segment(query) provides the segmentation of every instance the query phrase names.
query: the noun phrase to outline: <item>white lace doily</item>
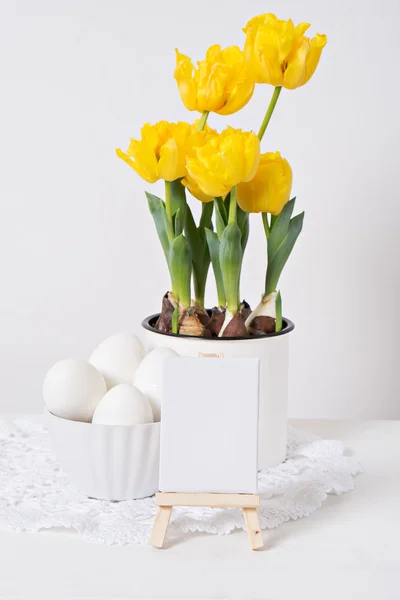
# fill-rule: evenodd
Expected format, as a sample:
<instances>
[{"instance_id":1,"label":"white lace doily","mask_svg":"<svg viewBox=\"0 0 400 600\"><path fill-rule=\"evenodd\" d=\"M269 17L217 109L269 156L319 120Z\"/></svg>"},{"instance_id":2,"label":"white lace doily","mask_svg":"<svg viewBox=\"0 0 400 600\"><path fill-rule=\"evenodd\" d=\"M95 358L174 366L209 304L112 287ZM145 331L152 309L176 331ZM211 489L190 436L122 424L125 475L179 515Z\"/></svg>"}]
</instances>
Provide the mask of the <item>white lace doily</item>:
<instances>
[{"instance_id":1,"label":"white lace doily","mask_svg":"<svg viewBox=\"0 0 400 600\"><path fill-rule=\"evenodd\" d=\"M51 447L47 432L41 424L25 420L18 420L11 423L0 422L0 526L13 530L37 531L41 529L55 527L73 528L89 541L110 544L148 543L156 510L154 498L133 501L112 502L89 499L73 487L58 465ZM289 428L288 457L284 464L259 473L259 491L261 496L260 521L262 528L274 528L289 520L308 516L321 505L329 493L338 494L352 490L354 486L354 477L363 470L354 457L345 455L343 444L339 441L323 440L310 433ZM220 534L230 533L236 528L245 529L241 509L214 509L181 507L173 510L168 536L176 536L188 531L196 531Z\"/></svg>"}]
</instances>

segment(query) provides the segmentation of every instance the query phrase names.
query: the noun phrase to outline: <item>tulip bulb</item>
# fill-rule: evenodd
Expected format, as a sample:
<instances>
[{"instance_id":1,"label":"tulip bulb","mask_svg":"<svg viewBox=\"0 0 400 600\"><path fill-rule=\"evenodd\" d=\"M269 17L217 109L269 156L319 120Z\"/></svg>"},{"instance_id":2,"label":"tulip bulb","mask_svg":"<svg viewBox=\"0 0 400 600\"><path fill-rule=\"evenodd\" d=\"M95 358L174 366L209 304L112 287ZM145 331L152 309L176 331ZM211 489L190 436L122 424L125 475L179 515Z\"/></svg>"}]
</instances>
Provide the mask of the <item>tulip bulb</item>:
<instances>
[{"instance_id":1,"label":"tulip bulb","mask_svg":"<svg viewBox=\"0 0 400 600\"><path fill-rule=\"evenodd\" d=\"M262 317L260 316L269 317L276 319L276 300L277 292L275 291L268 295L263 297L261 301L255 309L251 313L247 318L245 324L246 327L249 332L253 321L256 317Z\"/></svg>"},{"instance_id":2,"label":"tulip bulb","mask_svg":"<svg viewBox=\"0 0 400 600\"><path fill-rule=\"evenodd\" d=\"M245 325L245 320L243 315L241 312L237 312L232 318L225 326L223 332L222 337L248 337L248 332Z\"/></svg>"},{"instance_id":3,"label":"tulip bulb","mask_svg":"<svg viewBox=\"0 0 400 600\"><path fill-rule=\"evenodd\" d=\"M155 325L155 328L162 332L166 332L170 333L172 330L172 316L177 305L176 299L171 292L167 292L163 297L162 302L162 307L160 315Z\"/></svg>"},{"instance_id":4,"label":"tulip bulb","mask_svg":"<svg viewBox=\"0 0 400 600\"><path fill-rule=\"evenodd\" d=\"M248 337L248 332L245 323L247 316L251 313L251 309L249 304L244 300L240 305L239 309L234 315L230 310L226 310L224 322L220 331L218 337Z\"/></svg>"},{"instance_id":5,"label":"tulip bulb","mask_svg":"<svg viewBox=\"0 0 400 600\"><path fill-rule=\"evenodd\" d=\"M184 311L180 317L179 324L179 334L183 335L187 335L199 337L211 337L211 334L208 330L203 322L202 323L204 315L199 315L195 307L190 307Z\"/></svg>"},{"instance_id":6,"label":"tulip bulb","mask_svg":"<svg viewBox=\"0 0 400 600\"><path fill-rule=\"evenodd\" d=\"M224 320L221 328L219 332L218 337L223 337L224 332L230 322L234 317L233 313L227 309L226 308Z\"/></svg>"},{"instance_id":7,"label":"tulip bulb","mask_svg":"<svg viewBox=\"0 0 400 600\"><path fill-rule=\"evenodd\" d=\"M212 310L211 316L207 324L207 328L210 332L213 337L218 337L224 322L226 309L220 305L219 307L214 307Z\"/></svg>"},{"instance_id":8,"label":"tulip bulb","mask_svg":"<svg viewBox=\"0 0 400 600\"><path fill-rule=\"evenodd\" d=\"M245 320L246 320L251 313L252 311L250 306L244 299L241 305L240 310Z\"/></svg>"},{"instance_id":9,"label":"tulip bulb","mask_svg":"<svg viewBox=\"0 0 400 600\"><path fill-rule=\"evenodd\" d=\"M259 316L254 318L248 328L248 332L252 335L261 335L276 332L276 321L274 318L267 316Z\"/></svg>"}]
</instances>

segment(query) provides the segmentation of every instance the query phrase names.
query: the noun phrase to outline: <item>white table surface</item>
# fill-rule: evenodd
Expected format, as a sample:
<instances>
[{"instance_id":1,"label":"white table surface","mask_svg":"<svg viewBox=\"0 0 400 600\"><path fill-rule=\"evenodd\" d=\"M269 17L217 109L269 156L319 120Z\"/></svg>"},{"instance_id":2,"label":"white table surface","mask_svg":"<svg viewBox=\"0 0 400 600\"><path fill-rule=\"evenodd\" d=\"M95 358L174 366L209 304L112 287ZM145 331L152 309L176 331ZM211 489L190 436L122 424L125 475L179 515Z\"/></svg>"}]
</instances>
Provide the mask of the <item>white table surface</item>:
<instances>
[{"instance_id":1,"label":"white table surface","mask_svg":"<svg viewBox=\"0 0 400 600\"><path fill-rule=\"evenodd\" d=\"M341 439L352 449L366 471L356 479L356 490L341 496L329 496L320 509L307 518L285 524L275 530L263 532L266 546L263 551L253 552L249 549L246 532L236 532L230 535L189 534L161 551L148 546L110 546L90 544L71 531L53 530L36 533L17 533L0 531L0 599L52 600L67 599L80 600L165 599L323 600L400 600L400 421L292 421L293 426L310 430L325 438Z\"/></svg>"}]
</instances>

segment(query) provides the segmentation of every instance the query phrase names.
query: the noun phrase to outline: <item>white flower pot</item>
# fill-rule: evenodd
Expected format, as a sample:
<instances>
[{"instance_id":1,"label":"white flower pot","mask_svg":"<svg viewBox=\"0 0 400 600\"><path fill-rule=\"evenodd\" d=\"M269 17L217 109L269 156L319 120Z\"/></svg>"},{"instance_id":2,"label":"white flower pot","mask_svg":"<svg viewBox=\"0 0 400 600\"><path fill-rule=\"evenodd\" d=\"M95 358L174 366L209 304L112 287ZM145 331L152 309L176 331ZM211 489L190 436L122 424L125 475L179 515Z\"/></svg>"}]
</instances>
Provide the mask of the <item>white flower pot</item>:
<instances>
[{"instance_id":1,"label":"white flower pot","mask_svg":"<svg viewBox=\"0 0 400 600\"><path fill-rule=\"evenodd\" d=\"M145 343L148 350L163 346L171 348L176 351L179 355L197 357L199 353L221 353L227 357L255 357L260 359L259 437L258 464L260 470L278 465L286 459L287 431L288 377L288 364L289 334L294 328L294 323L284 318L284 326L281 332L258 337L240 338L214 338L210 339L160 332L153 327L158 315L153 315L143 321L142 325L145 330ZM243 405L245 408L246 398L243 398Z\"/></svg>"},{"instance_id":2,"label":"white flower pot","mask_svg":"<svg viewBox=\"0 0 400 600\"><path fill-rule=\"evenodd\" d=\"M132 426L111 426L80 422L60 418L46 411L46 422L54 450L61 466L77 489L89 497L107 500L130 500L151 496L158 490L159 470L159 459L160 423L151 423Z\"/></svg>"}]
</instances>

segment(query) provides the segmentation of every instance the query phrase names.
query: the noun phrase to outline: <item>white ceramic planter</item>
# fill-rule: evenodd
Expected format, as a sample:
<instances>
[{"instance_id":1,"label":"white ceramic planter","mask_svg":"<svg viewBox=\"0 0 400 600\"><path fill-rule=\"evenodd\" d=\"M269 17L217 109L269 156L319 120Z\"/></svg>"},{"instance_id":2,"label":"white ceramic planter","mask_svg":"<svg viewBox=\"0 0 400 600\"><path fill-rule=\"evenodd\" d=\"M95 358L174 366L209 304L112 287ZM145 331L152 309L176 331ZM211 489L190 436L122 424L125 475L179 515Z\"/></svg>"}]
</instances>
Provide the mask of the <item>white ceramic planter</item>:
<instances>
[{"instance_id":1,"label":"white ceramic planter","mask_svg":"<svg viewBox=\"0 0 400 600\"><path fill-rule=\"evenodd\" d=\"M158 489L159 471L160 423L153 423L130 426L110 426L79 422L60 418L46 411L46 422L54 449L59 463L77 489L90 497L107 500L126 500L142 498L153 495Z\"/></svg>"},{"instance_id":2,"label":"white ceramic planter","mask_svg":"<svg viewBox=\"0 0 400 600\"><path fill-rule=\"evenodd\" d=\"M289 334L294 328L294 323L284 318L284 327L281 332L265 336L242 339L230 338L214 338L210 339L164 333L156 330L152 327L159 315L153 315L143 321L142 325L145 330L145 342L148 350L162 346L169 347L176 351L179 355L197 357L199 353L222 353L227 357L255 357L260 359L259 437L258 460L259 470L278 465L286 459L287 433L288 375ZM243 398L243 407L247 398Z\"/></svg>"}]
</instances>

